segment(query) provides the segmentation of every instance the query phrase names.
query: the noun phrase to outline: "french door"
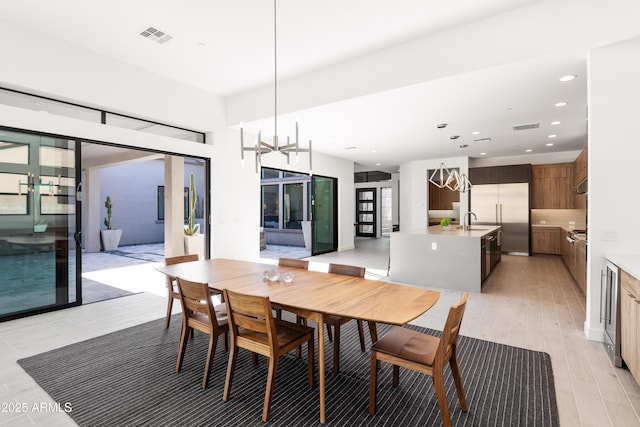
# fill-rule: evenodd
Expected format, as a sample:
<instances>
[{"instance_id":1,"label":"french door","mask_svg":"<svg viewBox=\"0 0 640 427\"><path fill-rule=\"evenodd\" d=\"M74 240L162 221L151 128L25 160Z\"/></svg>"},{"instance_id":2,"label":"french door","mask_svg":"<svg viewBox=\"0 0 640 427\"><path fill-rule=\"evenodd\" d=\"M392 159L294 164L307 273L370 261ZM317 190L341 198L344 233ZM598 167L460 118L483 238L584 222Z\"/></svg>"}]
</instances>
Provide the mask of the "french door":
<instances>
[{"instance_id":1,"label":"french door","mask_svg":"<svg viewBox=\"0 0 640 427\"><path fill-rule=\"evenodd\" d=\"M80 143L76 140L28 132L0 129L0 269L3 273L3 279L0 283L0 320L5 320L73 305L79 305L81 300L81 284L79 271L81 251L79 246L80 202L76 197L80 179Z\"/></svg>"},{"instance_id":2,"label":"french door","mask_svg":"<svg viewBox=\"0 0 640 427\"><path fill-rule=\"evenodd\" d=\"M356 188L356 221L357 225L356 232L356 236L365 237L376 237L376 188Z\"/></svg>"},{"instance_id":3,"label":"french door","mask_svg":"<svg viewBox=\"0 0 640 427\"><path fill-rule=\"evenodd\" d=\"M312 195L311 199L312 223L312 255L330 252L337 251L338 247L338 241L337 182L336 178L325 177L313 175L311 179L311 191Z\"/></svg>"}]
</instances>

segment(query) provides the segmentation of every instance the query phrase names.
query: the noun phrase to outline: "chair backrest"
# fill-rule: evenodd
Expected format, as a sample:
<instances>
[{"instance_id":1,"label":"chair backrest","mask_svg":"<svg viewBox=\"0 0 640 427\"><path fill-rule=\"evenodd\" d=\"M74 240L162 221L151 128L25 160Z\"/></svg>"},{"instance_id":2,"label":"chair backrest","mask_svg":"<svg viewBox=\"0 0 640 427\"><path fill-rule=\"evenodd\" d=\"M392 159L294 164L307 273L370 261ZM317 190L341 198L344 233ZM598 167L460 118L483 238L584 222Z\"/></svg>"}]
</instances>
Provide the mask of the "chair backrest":
<instances>
[{"instance_id":1,"label":"chair backrest","mask_svg":"<svg viewBox=\"0 0 640 427\"><path fill-rule=\"evenodd\" d=\"M193 282L184 279L178 278L178 287L184 315L191 317L195 313L203 314L207 316L213 328L217 328L218 326L214 306L212 301L209 287L207 283Z\"/></svg>"},{"instance_id":2,"label":"chair backrest","mask_svg":"<svg viewBox=\"0 0 640 427\"><path fill-rule=\"evenodd\" d=\"M177 256L173 257L165 258L165 264L166 266L187 262L196 261L200 260L197 254L189 254L187 255Z\"/></svg>"},{"instance_id":3,"label":"chair backrest","mask_svg":"<svg viewBox=\"0 0 640 427\"><path fill-rule=\"evenodd\" d=\"M266 334L269 347L273 352L277 345L277 336L274 318L273 319L271 303L269 297L243 294L224 289L224 297L227 308L227 313L230 330L232 337L235 341L237 337L242 337L244 331L249 331L260 334Z\"/></svg>"},{"instance_id":4,"label":"chair backrest","mask_svg":"<svg viewBox=\"0 0 640 427\"><path fill-rule=\"evenodd\" d=\"M291 258L279 258L279 260L278 265L282 267L286 267L309 270L308 269L309 262L310 261Z\"/></svg>"},{"instance_id":5,"label":"chair backrest","mask_svg":"<svg viewBox=\"0 0 640 427\"><path fill-rule=\"evenodd\" d=\"M451 307L444 327L441 336L439 345L436 354L436 359L441 357L446 359L453 347L457 345L458 336L468 297L468 292L464 292L460 301Z\"/></svg>"},{"instance_id":6,"label":"chair backrest","mask_svg":"<svg viewBox=\"0 0 640 427\"><path fill-rule=\"evenodd\" d=\"M165 266L173 265L186 262L197 261L199 259L197 254L192 254L188 255L185 255L165 258ZM175 277L166 276L166 282L169 294L169 296L173 298L177 297L178 290L173 288L175 283L177 289L177 282Z\"/></svg>"},{"instance_id":7,"label":"chair backrest","mask_svg":"<svg viewBox=\"0 0 640 427\"><path fill-rule=\"evenodd\" d=\"M364 278L366 269L363 267L354 266L342 264L329 263L329 267L328 272L334 274L338 274Z\"/></svg>"}]
</instances>

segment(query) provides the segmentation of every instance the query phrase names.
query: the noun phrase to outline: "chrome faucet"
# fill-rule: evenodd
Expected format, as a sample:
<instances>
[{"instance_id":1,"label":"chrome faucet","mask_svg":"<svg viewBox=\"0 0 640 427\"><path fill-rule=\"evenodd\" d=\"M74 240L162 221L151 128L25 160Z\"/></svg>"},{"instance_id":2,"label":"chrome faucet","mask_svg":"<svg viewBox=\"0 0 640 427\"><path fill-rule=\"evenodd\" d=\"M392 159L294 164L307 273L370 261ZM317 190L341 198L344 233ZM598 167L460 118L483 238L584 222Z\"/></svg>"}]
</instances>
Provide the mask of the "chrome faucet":
<instances>
[{"instance_id":1,"label":"chrome faucet","mask_svg":"<svg viewBox=\"0 0 640 427\"><path fill-rule=\"evenodd\" d=\"M463 226L465 231L467 231L470 229L471 225L471 214L477 221L477 217L475 213L471 211L469 211L464 215L463 220ZM467 226L467 223L467 216L469 216L469 222Z\"/></svg>"}]
</instances>

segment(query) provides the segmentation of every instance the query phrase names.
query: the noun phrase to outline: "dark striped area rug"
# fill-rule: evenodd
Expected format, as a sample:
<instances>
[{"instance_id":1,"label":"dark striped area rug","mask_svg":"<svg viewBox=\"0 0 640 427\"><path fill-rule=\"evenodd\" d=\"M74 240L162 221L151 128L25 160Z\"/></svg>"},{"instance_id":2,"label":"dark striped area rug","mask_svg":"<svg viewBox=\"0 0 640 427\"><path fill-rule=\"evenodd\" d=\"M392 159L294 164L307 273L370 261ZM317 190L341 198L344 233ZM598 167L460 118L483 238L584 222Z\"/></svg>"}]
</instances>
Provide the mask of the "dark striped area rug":
<instances>
[{"instance_id":1,"label":"dark striped area rug","mask_svg":"<svg viewBox=\"0 0 640 427\"><path fill-rule=\"evenodd\" d=\"M161 319L17 361L57 403L72 405L70 415L79 426L260 426L266 379L266 364L264 360L253 366L249 352L240 350L230 402L222 401L228 355L219 341L208 389L202 390L201 383L208 342L206 335L197 333L188 345L182 372L174 373L180 320L174 317L170 330L165 330ZM467 414L461 411L452 378L447 367L445 378L449 405L454 426L558 426L558 415L551 362L548 354L461 336L459 340L459 361L469 408ZM326 356L327 426L421 426L442 425L431 377L401 369L399 388L391 388L391 365L383 364L378 381L378 413L374 416L368 415L369 353L361 353L354 321L344 327L341 354L341 374L332 373L332 343L327 341ZM269 425L277 426L307 426L319 424L318 387L308 388L306 377L306 354L298 360L293 353L280 359ZM416 330L438 335L437 331L412 326ZM383 334L389 327L380 324L378 333Z\"/></svg>"}]
</instances>

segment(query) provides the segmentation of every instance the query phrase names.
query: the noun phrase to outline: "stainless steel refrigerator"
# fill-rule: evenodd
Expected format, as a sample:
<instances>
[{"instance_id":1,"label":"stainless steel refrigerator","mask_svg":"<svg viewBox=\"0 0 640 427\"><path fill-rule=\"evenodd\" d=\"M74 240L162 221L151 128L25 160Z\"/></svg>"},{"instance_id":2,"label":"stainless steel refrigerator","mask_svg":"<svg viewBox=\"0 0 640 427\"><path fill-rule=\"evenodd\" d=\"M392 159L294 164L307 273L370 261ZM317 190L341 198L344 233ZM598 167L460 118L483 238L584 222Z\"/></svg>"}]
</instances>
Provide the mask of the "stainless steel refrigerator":
<instances>
[{"instance_id":1,"label":"stainless steel refrigerator","mask_svg":"<svg viewBox=\"0 0 640 427\"><path fill-rule=\"evenodd\" d=\"M502 252L519 255L529 255L529 207L529 183L510 183L508 184L497 184L475 185L470 189L470 210L475 213L477 218L472 218L474 224L485 225L502 225Z\"/></svg>"}]
</instances>

